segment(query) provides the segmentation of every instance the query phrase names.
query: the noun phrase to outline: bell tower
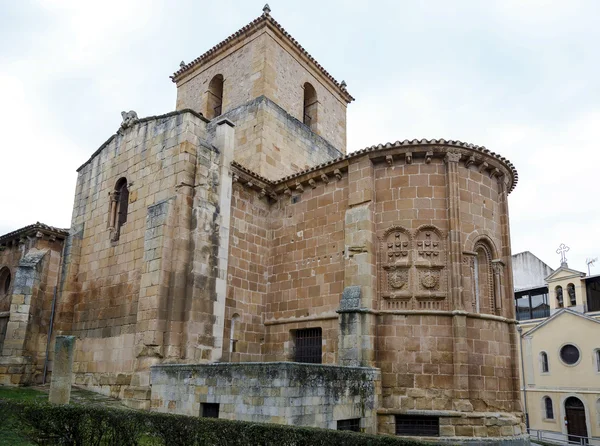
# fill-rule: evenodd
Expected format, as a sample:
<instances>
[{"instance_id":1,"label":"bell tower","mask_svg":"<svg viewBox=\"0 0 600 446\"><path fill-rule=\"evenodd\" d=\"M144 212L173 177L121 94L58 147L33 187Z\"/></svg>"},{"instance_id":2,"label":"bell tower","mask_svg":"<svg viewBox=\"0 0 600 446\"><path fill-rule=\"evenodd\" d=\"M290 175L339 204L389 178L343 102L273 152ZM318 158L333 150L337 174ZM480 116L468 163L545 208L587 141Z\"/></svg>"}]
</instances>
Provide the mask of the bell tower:
<instances>
[{"instance_id":1,"label":"bell tower","mask_svg":"<svg viewBox=\"0 0 600 446\"><path fill-rule=\"evenodd\" d=\"M191 109L211 120L223 115L236 124L236 136L235 161L272 181L346 154L346 106L355 99L347 92L345 81L338 82L271 16L269 6L265 5L262 15L203 54L189 63L182 62L179 69L171 78L177 86L177 110Z\"/></svg>"}]
</instances>

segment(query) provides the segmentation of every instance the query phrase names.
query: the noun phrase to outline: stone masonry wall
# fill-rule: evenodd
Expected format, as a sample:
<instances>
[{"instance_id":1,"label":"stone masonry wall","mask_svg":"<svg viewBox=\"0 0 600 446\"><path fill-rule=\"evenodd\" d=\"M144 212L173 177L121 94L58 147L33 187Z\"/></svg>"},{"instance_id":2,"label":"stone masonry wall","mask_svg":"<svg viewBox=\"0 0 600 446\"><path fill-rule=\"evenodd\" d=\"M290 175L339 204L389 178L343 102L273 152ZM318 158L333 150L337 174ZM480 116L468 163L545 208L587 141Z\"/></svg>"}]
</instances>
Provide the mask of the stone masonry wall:
<instances>
[{"instance_id":1,"label":"stone masonry wall","mask_svg":"<svg viewBox=\"0 0 600 446\"><path fill-rule=\"evenodd\" d=\"M236 137L235 160L252 171L271 180L276 180L288 175L293 174L305 169L340 157L342 153L322 137L312 132L308 127L265 96L261 96L251 101L227 112L222 115L236 124Z\"/></svg>"},{"instance_id":2,"label":"stone masonry wall","mask_svg":"<svg viewBox=\"0 0 600 446\"><path fill-rule=\"evenodd\" d=\"M338 326L336 310L338 309L344 282L345 247L344 242L344 214L347 204L347 176L339 180L332 175L327 184L323 181L315 182L314 187L308 185L294 191L290 197L284 195L272 208L271 273L269 279L269 290L265 316L267 325L272 321L278 321L273 325L268 325L268 334L265 355L270 360L282 360L291 359L290 330L302 328L321 327L323 338L323 362L332 364L337 361Z\"/></svg>"},{"instance_id":3,"label":"stone masonry wall","mask_svg":"<svg viewBox=\"0 0 600 446\"><path fill-rule=\"evenodd\" d=\"M75 383L93 387L107 394L124 397L124 385L132 385L135 390L149 384L149 377L135 376L134 371L145 369L155 360L165 355L180 354L182 339L169 335L182 329L173 323L182 320L184 308L177 300L185 296L186 278L182 282L177 275L177 256L185 256L190 244L186 238L181 246L175 225L191 224L191 202L186 199L186 190L195 183L197 152L213 150L203 141L206 137L206 122L196 115L184 112L143 119L109 139L79 171L72 225L63 275L64 279L56 326L59 333L78 335L74 365ZM112 241L108 223L109 211L109 194L122 176L126 178L129 185L129 203L127 221L122 227L118 241Z\"/></svg>"},{"instance_id":4,"label":"stone masonry wall","mask_svg":"<svg viewBox=\"0 0 600 446\"><path fill-rule=\"evenodd\" d=\"M224 337L226 341L224 347L231 361L262 361L262 347L265 337L265 329L262 316L265 311L266 296L268 284L265 279L268 275L269 267L269 221L269 207L267 201L254 192L235 182L233 189L233 194L231 207L232 225L229 254L228 283ZM234 329L232 334L232 321L235 317ZM231 352L232 346L235 352Z\"/></svg>"},{"instance_id":5,"label":"stone masonry wall","mask_svg":"<svg viewBox=\"0 0 600 446\"><path fill-rule=\"evenodd\" d=\"M196 416L201 414L201 403L219 403L219 418L258 422L265 422L336 429L337 420L360 418L362 431L376 433L376 411L380 394L379 373L375 368L346 367L280 362L269 363L230 363L199 365L162 365L152 367L152 410Z\"/></svg>"}]
</instances>

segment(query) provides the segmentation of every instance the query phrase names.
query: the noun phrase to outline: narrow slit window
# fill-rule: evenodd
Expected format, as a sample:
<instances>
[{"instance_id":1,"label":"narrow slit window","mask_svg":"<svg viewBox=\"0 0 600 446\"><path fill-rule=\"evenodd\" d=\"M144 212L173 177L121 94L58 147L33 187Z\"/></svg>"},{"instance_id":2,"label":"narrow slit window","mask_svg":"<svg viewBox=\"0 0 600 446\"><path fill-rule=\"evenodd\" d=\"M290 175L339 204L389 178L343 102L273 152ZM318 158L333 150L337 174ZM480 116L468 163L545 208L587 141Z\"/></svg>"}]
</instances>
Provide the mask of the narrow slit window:
<instances>
[{"instance_id":1,"label":"narrow slit window","mask_svg":"<svg viewBox=\"0 0 600 446\"><path fill-rule=\"evenodd\" d=\"M316 131L317 121L317 111L318 103L316 91L312 85L308 82L304 84L304 95L303 118L303 123L309 127L312 131Z\"/></svg>"},{"instance_id":2,"label":"narrow slit window","mask_svg":"<svg viewBox=\"0 0 600 446\"><path fill-rule=\"evenodd\" d=\"M121 234L121 230L127 221L128 215L129 192L127 179L123 177L117 181L115 188L111 195L109 215L109 227L112 234L111 239L116 242Z\"/></svg>"},{"instance_id":3,"label":"narrow slit window","mask_svg":"<svg viewBox=\"0 0 600 446\"><path fill-rule=\"evenodd\" d=\"M548 373L549 371L549 366L548 357L546 352L541 352L540 356L541 364L541 369L542 373Z\"/></svg>"},{"instance_id":4,"label":"narrow slit window","mask_svg":"<svg viewBox=\"0 0 600 446\"><path fill-rule=\"evenodd\" d=\"M0 269L0 296L5 296L9 294L11 283L11 276L10 271L8 267L4 267Z\"/></svg>"}]
</instances>

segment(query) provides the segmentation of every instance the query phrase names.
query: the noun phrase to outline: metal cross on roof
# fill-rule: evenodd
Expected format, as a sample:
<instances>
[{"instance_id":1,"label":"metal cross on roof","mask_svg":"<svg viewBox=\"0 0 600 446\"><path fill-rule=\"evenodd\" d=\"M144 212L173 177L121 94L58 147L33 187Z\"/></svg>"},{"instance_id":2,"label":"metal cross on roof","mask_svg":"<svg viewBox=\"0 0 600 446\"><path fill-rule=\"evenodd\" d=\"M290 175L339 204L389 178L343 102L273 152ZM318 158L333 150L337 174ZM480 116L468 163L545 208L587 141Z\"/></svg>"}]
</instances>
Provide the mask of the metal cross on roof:
<instances>
[{"instance_id":1,"label":"metal cross on roof","mask_svg":"<svg viewBox=\"0 0 600 446\"><path fill-rule=\"evenodd\" d=\"M559 246L559 247L556 252L556 253L561 255L561 265L564 264L566 264L567 261L566 256L566 252L567 252L571 249L563 243L562 242Z\"/></svg>"}]
</instances>

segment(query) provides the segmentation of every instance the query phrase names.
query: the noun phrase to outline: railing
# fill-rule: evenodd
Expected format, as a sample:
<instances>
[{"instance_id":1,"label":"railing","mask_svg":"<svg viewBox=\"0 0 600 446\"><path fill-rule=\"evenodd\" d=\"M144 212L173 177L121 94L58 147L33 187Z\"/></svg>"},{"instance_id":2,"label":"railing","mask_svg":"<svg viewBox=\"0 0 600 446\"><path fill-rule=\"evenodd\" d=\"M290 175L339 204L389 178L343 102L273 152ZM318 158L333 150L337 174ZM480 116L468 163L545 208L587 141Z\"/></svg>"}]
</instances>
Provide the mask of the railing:
<instances>
[{"instance_id":1,"label":"railing","mask_svg":"<svg viewBox=\"0 0 600 446\"><path fill-rule=\"evenodd\" d=\"M544 430L529 429L529 433L531 441L538 441L560 445L575 445L596 446L600 446L600 437L585 437Z\"/></svg>"}]
</instances>

